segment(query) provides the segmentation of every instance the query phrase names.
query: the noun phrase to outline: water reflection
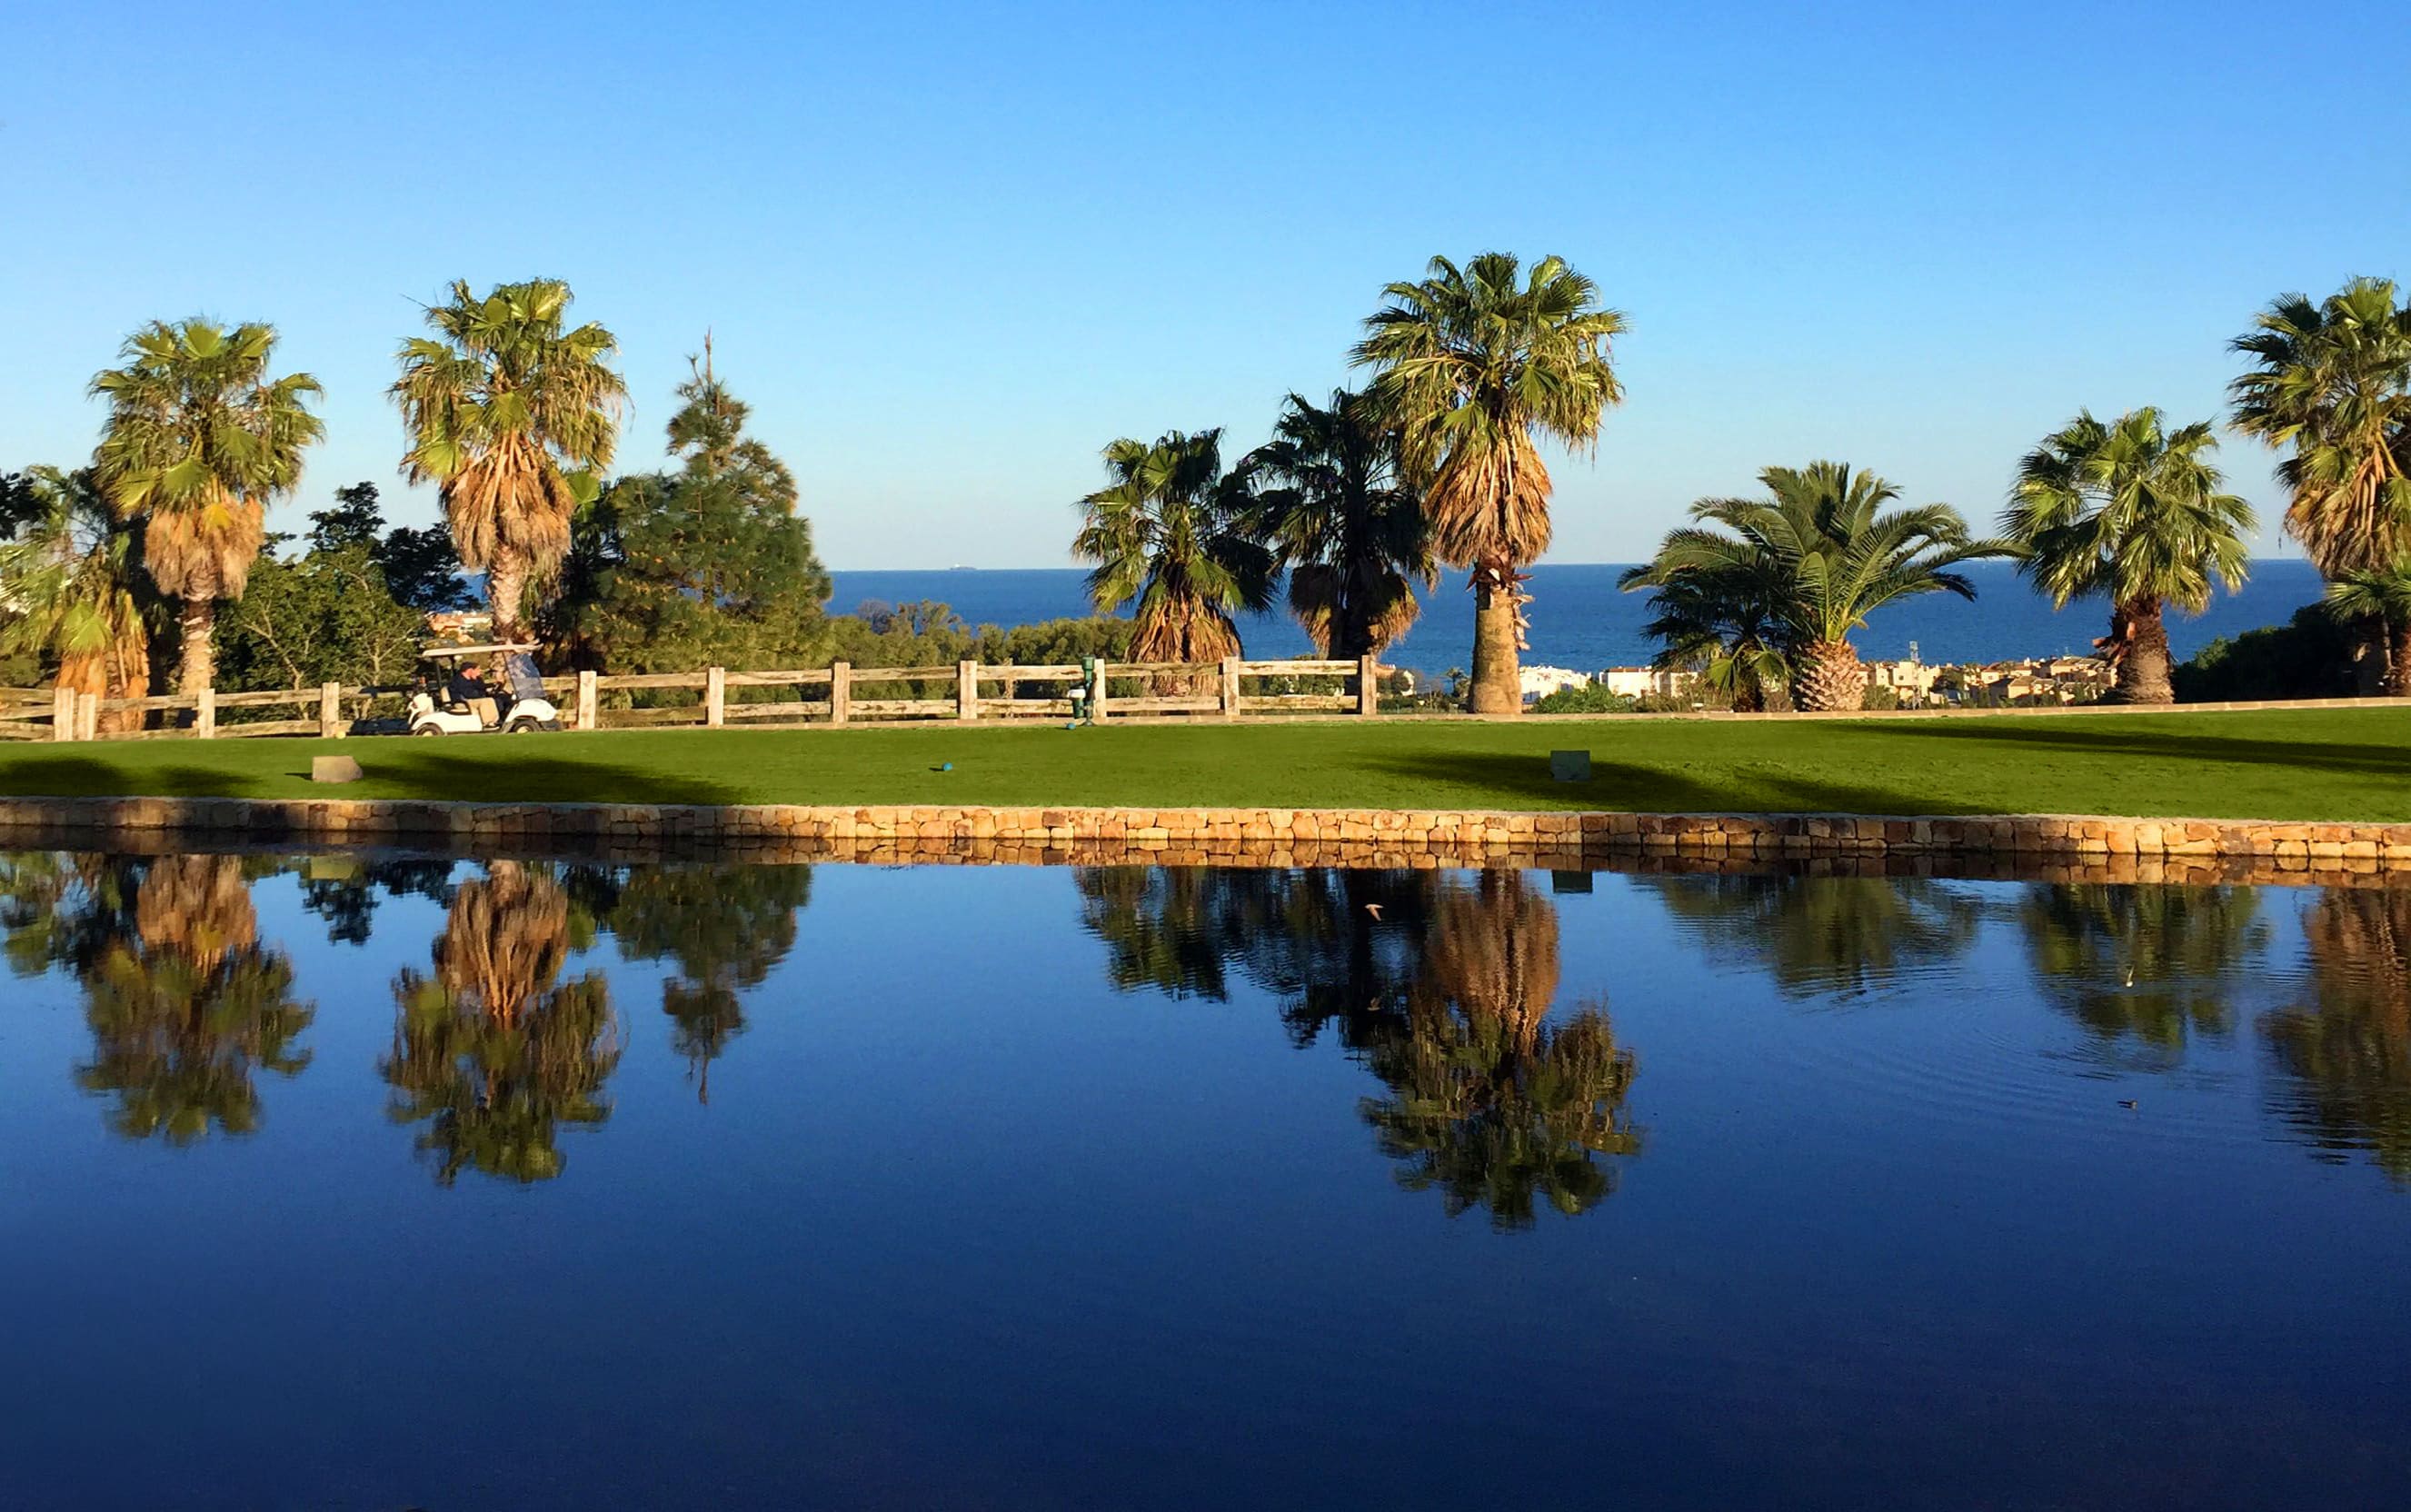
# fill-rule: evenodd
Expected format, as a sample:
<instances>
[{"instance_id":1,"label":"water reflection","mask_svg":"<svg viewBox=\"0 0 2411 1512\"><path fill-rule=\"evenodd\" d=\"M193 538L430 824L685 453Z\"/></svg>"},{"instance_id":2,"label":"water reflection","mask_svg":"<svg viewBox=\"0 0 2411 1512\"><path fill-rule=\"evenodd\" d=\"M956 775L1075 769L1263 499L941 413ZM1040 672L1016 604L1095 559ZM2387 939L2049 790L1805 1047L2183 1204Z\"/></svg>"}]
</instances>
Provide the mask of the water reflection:
<instances>
[{"instance_id":1,"label":"water reflection","mask_svg":"<svg viewBox=\"0 0 2411 1512\"><path fill-rule=\"evenodd\" d=\"M1759 964L1788 996L1874 991L1905 972L1951 964L1973 944L1982 919L1981 904L1963 889L1929 880L1912 878L1646 875L1635 880L1656 893L1684 932L1713 952Z\"/></svg>"},{"instance_id":2,"label":"water reflection","mask_svg":"<svg viewBox=\"0 0 2411 1512\"><path fill-rule=\"evenodd\" d=\"M161 1138L173 1144L256 1131L263 1118L257 1074L296 1075L310 1062L296 1042L314 1018L313 1005L294 999L292 966L284 952L261 946L244 865L234 857L176 856L145 861L55 855L20 858L5 873L8 957L21 975L58 965L72 974L81 988L93 1055L74 1072L80 1088L110 1099L109 1127L126 1139Z\"/></svg>"},{"instance_id":3,"label":"water reflection","mask_svg":"<svg viewBox=\"0 0 2411 1512\"><path fill-rule=\"evenodd\" d=\"M392 985L398 1010L392 1048L379 1068L393 1091L388 1112L397 1123L426 1124L416 1147L432 1159L438 1182L449 1185L464 1169L524 1183L551 1179L565 1167L556 1141L561 1126L599 1127L611 1113L603 1088L621 1055L606 980L599 971L560 981L570 951L592 942L595 925L547 867L496 861L483 877L458 884L432 948L433 974L403 969Z\"/></svg>"},{"instance_id":4,"label":"water reflection","mask_svg":"<svg viewBox=\"0 0 2411 1512\"><path fill-rule=\"evenodd\" d=\"M2306 911L2303 925L2313 999L2269 1015L2261 1028L2286 1082L2275 1091L2275 1112L2325 1152L2368 1151L2393 1179L2411 1185L2411 893L2390 889L2330 889Z\"/></svg>"},{"instance_id":5,"label":"water reflection","mask_svg":"<svg viewBox=\"0 0 2411 1512\"><path fill-rule=\"evenodd\" d=\"M809 904L811 876L809 867L723 865L614 869L580 868L570 878L569 889L607 926L624 960L672 962L679 973L663 984L663 1010L672 1022L671 1044L686 1062L700 1100L709 1102L710 1066L745 1029L745 996L763 984L796 942L798 912Z\"/></svg>"},{"instance_id":6,"label":"water reflection","mask_svg":"<svg viewBox=\"0 0 2411 1512\"><path fill-rule=\"evenodd\" d=\"M2088 1030L2097 1048L2115 1062L2144 1069L2171 1069L2191 1037L2223 1040L2232 1032L2234 977L2243 959L2263 950L2269 935L2252 889L2243 887L2187 888L2127 884L2040 884L2029 887L2017 910L2032 970L2050 1000Z\"/></svg>"},{"instance_id":7,"label":"water reflection","mask_svg":"<svg viewBox=\"0 0 2411 1512\"><path fill-rule=\"evenodd\" d=\"M1086 925L1108 945L1108 978L1118 989L1224 997L1232 968L1278 996L1293 1040L1308 1045L1329 1025L1387 1089L1360 1102L1360 1112L1409 1189L1439 1191L1452 1216L1479 1206L1500 1229L1529 1228L1541 1200L1568 1216L1588 1210L1614 1189L1615 1158L1637 1154L1641 1141L1625 1110L1636 1066L1595 1001L1551 1021L1559 974L1558 915L1549 896L1522 873L1486 872L1468 880L1428 872L1297 872L1104 868L1080 874Z\"/></svg>"}]
</instances>

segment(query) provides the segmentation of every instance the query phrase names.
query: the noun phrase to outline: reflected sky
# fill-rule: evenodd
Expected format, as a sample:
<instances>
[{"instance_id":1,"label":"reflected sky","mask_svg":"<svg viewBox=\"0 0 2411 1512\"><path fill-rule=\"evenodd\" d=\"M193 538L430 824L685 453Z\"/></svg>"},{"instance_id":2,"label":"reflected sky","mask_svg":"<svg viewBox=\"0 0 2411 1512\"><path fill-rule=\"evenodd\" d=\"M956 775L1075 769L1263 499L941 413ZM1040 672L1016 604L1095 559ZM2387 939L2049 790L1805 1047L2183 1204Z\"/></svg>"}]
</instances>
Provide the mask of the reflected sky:
<instances>
[{"instance_id":1,"label":"reflected sky","mask_svg":"<svg viewBox=\"0 0 2411 1512\"><path fill-rule=\"evenodd\" d=\"M1515 1494L1568 1505L2360 1505L2392 1485L2411 1356L2411 892L1526 873L490 864L380 855L127 857L45 852L0 857L0 1207L1 1506L837 1505L1466 1505Z\"/></svg>"}]
</instances>

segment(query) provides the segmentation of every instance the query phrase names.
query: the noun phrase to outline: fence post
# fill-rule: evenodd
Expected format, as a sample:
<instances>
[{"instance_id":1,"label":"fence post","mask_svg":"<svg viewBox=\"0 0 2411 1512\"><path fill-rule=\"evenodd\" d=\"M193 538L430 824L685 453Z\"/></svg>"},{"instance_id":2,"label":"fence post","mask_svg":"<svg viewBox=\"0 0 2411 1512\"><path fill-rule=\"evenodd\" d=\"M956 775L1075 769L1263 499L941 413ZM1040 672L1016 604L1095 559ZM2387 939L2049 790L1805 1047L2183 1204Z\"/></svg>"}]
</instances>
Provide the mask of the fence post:
<instances>
[{"instance_id":1,"label":"fence post","mask_svg":"<svg viewBox=\"0 0 2411 1512\"><path fill-rule=\"evenodd\" d=\"M1223 719L1235 720L1240 717L1240 684L1239 659L1234 656L1222 659L1220 664L1220 711Z\"/></svg>"},{"instance_id":2,"label":"fence post","mask_svg":"<svg viewBox=\"0 0 2411 1512\"><path fill-rule=\"evenodd\" d=\"M344 733L340 708L341 685L329 682L321 684L318 719L320 738L340 738Z\"/></svg>"},{"instance_id":3,"label":"fence post","mask_svg":"<svg viewBox=\"0 0 2411 1512\"><path fill-rule=\"evenodd\" d=\"M214 739L216 729L216 705L213 687L203 687L196 695L195 722L194 727L196 737L201 739Z\"/></svg>"},{"instance_id":4,"label":"fence post","mask_svg":"<svg viewBox=\"0 0 2411 1512\"><path fill-rule=\"evenodd\" d=\"M1367 652L1358 659L1358 683L1356 713L1360 716L1370 716L1378 713L1378 680L1379 673L1376 655Z\"/></svg>"},{"instance_id":5,"label":"fence post","mask_svg":"<svg viewBox=\"0 0 2411 1512\"><path fill-rule=\"evenodd\" d=\"M76 736L78 711L78 697L75 690L62 686L54 689L51 739L55 741L73 741Z\"/></svg>"},{"instance_id":6,"label":"fence post","mask_svg":"<svg viewBox=\"0 0 2411 1512\"><path fill-rule=\"evenodd\" d=\"M76 719L76 739L82 741L92 741L97 739L97 719L100 697L98 693L86 691L79 696Z\"/></svg>"},{"instance_id":7,"label":"fence post","mask_svg":"<svg viewBox=\"0 0 2411 1512\"><path fill-rule=\"evenodd\" d=\"M1094 686L1090 692L1089 720L1092 722L1101 722L1106 718L1108 698L1107 691L1110 663L1101 659L1096 664Z\"/></svg>"},{"instance_id":8,"label":"fence post","mask_svg":"<svg viewBox=\"0 0 2411 1512\"><path fill-rule=\"evenodd\" d=\"M719 728L724 725L725 705L725 668L713 666L707 669L705 691L705 725L709 728Z\"/></svg>"},{"instance_id":9,"label":"fence post","mask_svg":"<svg viewBox=\"0 0 2411 1512\"><path fill-rule=\"evenodd\" d=\"M845 725L850 719L851 687L851 664L844 661L837 661L831 666L830 705L830 722L834 725Z\"/></svg>"},{"instance_id":10,"label":"fence post","mask_svg":"<svg viewBox=\"0 0 2411 1512\"><path fill-rule=\"evenodd\" d=\"M958 662L957 699L958 720L974 720L978 716L978 681L979 662L968 660Z\"/></svg>"},{"instance_id":11,"label":"fence post","mask_svg":"<svg viewBox=\"0 0 2411 1512\"><path fill-rule=\"evenodd\" d=\"M594 731L597 727L597 674L590 669L577 671L576 688L575 728L580 731Z\"/></svg>"}]
</instances>

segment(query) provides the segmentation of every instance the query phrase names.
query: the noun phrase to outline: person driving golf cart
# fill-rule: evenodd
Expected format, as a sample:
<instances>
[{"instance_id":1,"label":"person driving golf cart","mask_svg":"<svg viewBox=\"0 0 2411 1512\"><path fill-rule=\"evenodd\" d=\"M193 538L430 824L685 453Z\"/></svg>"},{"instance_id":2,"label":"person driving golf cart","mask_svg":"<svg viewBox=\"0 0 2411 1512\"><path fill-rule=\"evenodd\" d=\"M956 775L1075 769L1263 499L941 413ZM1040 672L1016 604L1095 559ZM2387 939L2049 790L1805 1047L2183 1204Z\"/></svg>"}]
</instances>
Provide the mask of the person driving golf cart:
<instances>
[{"instance_id":1,"label":"person driving golf cart","mask_svg":"<svg viewBox=\"0 0 2411 1512\"><path fill-rule=\"evenodd\" d=\"M429 647L421 653L424 661L451 667L438 678L421 677L420 690L411 700L408 728L414 736L500 731L516 734L562 728L559 712L546 695L542 680L526 646L480 646L476 647ZM499 672L502 687L490 684L482 673L488 656Z\"/></svg>"},{"instance_id":2,"label":"person driving golf cart","mask_svg":"<svg viewBox=\"0 0 2411 1512\"><path fill-rule=\"evenodd\" d=\"M489 696L480 666L472 661L455 664L445 683L444 700L447 706L466 708L475 700Z\"/></svg>"}]
</instances>

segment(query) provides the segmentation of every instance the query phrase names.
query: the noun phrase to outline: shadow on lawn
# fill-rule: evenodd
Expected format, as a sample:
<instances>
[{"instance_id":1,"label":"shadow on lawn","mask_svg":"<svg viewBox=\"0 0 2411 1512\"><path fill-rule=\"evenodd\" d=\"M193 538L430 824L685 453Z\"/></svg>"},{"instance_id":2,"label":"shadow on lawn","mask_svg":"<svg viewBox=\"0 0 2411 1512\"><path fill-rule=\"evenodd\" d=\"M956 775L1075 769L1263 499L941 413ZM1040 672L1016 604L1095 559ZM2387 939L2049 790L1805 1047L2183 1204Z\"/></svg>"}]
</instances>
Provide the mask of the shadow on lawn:
<instances>
[{"instance_id":1,"label":"shadow on lawn","mask_svg":"<svg viewBox=\"0 0 2411 1512\"><path fill-rule=\"evenodd\" d=\"M1726 780L1712 782L1660 768L1599 760L1594 753L1590 782L1561 783L1553 778L1545 754L1468 753L1387 759L1356 763L1358 768L1420 783L1443 782L1467 790L1461 800L1469 806L1505 808L1580 808L1682 813L1743 811L1903 815L1981 812L1978 806L1937 799L1933 793L1779 775L1762 771L1735 772Z\"/></svg>"},{"instance_id":2,"label":"shadow on lawn","mask_svg":"<svg viewBox=\"0 0 2411 1512\"><path fill-rule=\"evenodd\" d=\"M2116 757L2140 757L2258 766L2271 766L2402 779L2411 778L2411 746L2257 739L2188 732L2178 728L2081 727L2076 720L2050 720L2026 724L1958 722L1835 724L1830 728L1863 741L1958 741L1978 747L1995 746L2008 755L2062 753Z\"/></svg>"},{"instance_id":3,"label":"shadow on lawn","mask_svg":"<svg viewBox=\"0 0 2411 1512\"><path fill-rule=\"evenodd\" d=\"M628 803L644 805L722 804L742 801L738 792L717 781L658 767L576 760L515 750L508 761L423 749L433 742L355 747L364 773L359 784L320 787L307 783L308 766L249 774L181 763L124 767L89 756L40 756L0 761L0 792L22 796L107 796L117 795L228 797L272 793L283 797L390 798L451 801ZM302 791L281 791L288 782Z\"/></svg>"},{"instance_id":4,"label":"shadow on lawn","mask_svg":"<svg viewBox=\"0 0 2411 1512\"><path fill-rule=\"evenodd\" d=\"M95 757L60 755L13 756L0 762L0 792L12 796L60 797L141 795L214 797L241 796L250 780L245 774L187 764L149 764L128 768Z\"/></svg>"}]
</instances>

